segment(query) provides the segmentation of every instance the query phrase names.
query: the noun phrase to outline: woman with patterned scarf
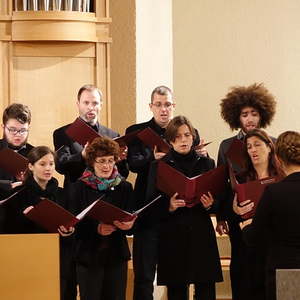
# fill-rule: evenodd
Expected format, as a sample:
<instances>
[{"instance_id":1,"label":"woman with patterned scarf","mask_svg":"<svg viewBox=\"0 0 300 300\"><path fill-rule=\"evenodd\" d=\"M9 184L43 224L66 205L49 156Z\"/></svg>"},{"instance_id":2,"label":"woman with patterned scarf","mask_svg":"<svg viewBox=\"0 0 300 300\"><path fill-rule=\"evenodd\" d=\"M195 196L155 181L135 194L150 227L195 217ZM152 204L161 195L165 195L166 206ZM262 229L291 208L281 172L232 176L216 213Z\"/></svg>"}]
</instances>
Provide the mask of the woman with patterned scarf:
<instances>
[{"instance_id":1,"label":"woman with patterned scarf","mask_svg":"<svg viewBox=\"0 0 300 300\"><path fill-rule=\"evenodd\" d=\"M127 262L130 258L130 253L126 237L127 230L132 228L134 221L128 222L121 222L115 221L113 225L100 223L90 218L87 218L78 224L76 231L76 247L75 251L76 269L79 286L81 300L125 300L127 277ZM116 165L119 155L119 147L117 143L110 139L105 137L99 137L86 147L85 156L87 168L80 179L74 184L71 190L72 209L75 214L79 213L93 202L103 195L103 200L112 204L124 210L129 210L132 206L132 188L131 184L123 179L119 173Z\"/></svg>"}]
</instances>

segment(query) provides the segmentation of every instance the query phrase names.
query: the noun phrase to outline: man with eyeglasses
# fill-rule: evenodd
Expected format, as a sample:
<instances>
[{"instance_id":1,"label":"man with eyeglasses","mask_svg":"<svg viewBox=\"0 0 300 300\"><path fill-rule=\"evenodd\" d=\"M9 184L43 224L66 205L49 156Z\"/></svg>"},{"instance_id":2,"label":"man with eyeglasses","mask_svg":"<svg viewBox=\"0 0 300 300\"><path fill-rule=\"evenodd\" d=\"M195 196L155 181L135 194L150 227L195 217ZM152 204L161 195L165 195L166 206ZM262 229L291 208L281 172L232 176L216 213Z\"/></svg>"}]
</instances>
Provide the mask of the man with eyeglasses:
<instances>
[{"instance_id":1,"label":"man with eyeglasses","mask_svg":"<svg viewBox=\"0 0 300 300\"><path fill-rule=\"evenodd\" d=\"M140 217L137 221L136 228L133 240L133 257L134 279L134 300L153 300L153 283L155 276L157 261L157 232L158 224L154 224L148 217ZM131 171L137 174L134 189L134 196L137 209L145 205L147 200L145 197L146 193L149 169L152 161L162 158L166 153L160 152L155 149L153 150L146 146L139 140L136 139L128 146L128 151L127 160ZM175 108L175 104L171 89L165 86L158 86L152 92L149 107L154 117L149 121L131 126L126 129L126 134L149 127L163 138L166 128L173 116ZM203 155L207 155L206 148L198 149L198 154ZM200 139L198 133L194 143L196 145L200 144Z\"/></svg>"},{"instance_id":2,"label":"man with eyeglasses","mask_svg":"<svg viewBox=\"0 0 300 300\"><path fill-rule=\"evenodd\" d=\"M7 148L7 147L17 152L26 158L33 146L27 143L30 121L31 123L31 113L28 107L22 104L14 103L9 106L4 110L2 119L3 137L0 141L0 149ZM10 193L12 189L22 184L22 178L16 178L2 169L0 167L0 195L1 199L7 197Z\"/></svg>"}]
</instances>

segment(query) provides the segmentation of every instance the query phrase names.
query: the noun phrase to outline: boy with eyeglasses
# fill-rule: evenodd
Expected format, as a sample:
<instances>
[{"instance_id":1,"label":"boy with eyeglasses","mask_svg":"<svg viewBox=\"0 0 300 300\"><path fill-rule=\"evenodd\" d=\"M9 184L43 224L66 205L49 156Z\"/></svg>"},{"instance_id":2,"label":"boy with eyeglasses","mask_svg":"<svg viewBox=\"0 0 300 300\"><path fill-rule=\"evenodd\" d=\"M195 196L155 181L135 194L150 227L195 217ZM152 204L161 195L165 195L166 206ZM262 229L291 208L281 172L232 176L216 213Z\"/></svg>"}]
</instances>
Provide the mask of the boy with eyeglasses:
<instances>
[{"instance_id":1,"label":"boy with eyeglasses","mask_svg":"<svg viewBox=\"0 0 300 300\"><path fill-rule=\"evenodd\" d=\"M31 121L31 113L29 109L26 105L15 103L13 103L4 110L2 120L3 137L0 141L0 150L7 147L15 151L25 157L27 157L28 154L33 147L33 146L27 143L29 130L29 126ZM2 199L8 196L12 189L22 184L20 180L23 178L16 178L4 170L0 168L0 198Z\"/></svg>"}]
</instances>

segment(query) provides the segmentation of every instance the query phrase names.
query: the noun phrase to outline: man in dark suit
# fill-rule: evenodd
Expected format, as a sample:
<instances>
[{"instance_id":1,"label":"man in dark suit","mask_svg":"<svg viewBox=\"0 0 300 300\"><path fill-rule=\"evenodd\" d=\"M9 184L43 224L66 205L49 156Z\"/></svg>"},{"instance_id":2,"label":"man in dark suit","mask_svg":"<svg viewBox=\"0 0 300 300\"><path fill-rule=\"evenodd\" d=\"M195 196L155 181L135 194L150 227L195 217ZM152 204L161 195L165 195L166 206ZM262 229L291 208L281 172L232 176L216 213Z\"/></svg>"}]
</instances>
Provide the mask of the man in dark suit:
<instances>
[{"instance_id":1,"label":"man in dark suit","mask_svg":"<svg viewBox=\"0 0 300 300\"><path fill-rule=\"evenodd\" d=\"M158 224L154 224L145 216L139 218L133 241L133 257L134 279L134 300L153 300L153 283L155 276L157 261L157 230ZM129 145L127 158L130 170L137 174L134 190L135 199L137 208L143 207L148 199L146 199L146 193L149 169L152 161L162 158L166 153L161 152L156 149L153 150L143 144L140 140L136 139ZM146 122L132 125L126 129L126 134L138 130L142 130L148 127L150 128L163 138L166 128L173 116L175 105L171 89L165 86L159 86L152 91L149 107L153 115L152 119ZM206 148L198 149L198 154L207 155ZM195 141L196 145L200 143L199 134Z\"/></svg>"},{"instance_id":2,"label":"man in dark suit","mask_svg":"<svg viewBox=\"0 0 300 300\"><path fill-rule=\"evenodd\" d=\"M65 132L69 124L55 130L53 134L53 138L55 149L57 152L57 156L56 169L59 173L64 175L64 187L67 188L79 178L83 173L86 167L85 159L86 155L85 152L87 145L84 147L70 138ZM79 117L98 133L102 136L112 138L119 137L118 133L100 124L98 119L103 102L103 97L101 91L96 87L92 85L84 85L79 89L77 97L77 104ZM65 275L62 277L65 283L63 283L62 300L76 300L77 289L76 288L77 284L75 266L76 266L73 255L74 241L71 236L68 241L69 245L65 242L64 253L60 254L65 257L61 260L64 262L63 270L67 270ZM118 169L122 176L127 177L129 172L126 160L122 160L117 165Z\"/></svg>"},{"instance_id":3,"label":"man in dark suit","mask_svg":"<svg viewBox=\"0 0 300 300\"><path fill-rule=\"evenodd\" d=\"M275 113L276 103L274 98L262 84L255 84L245 87L238 87L232 88L225 98L221 100L221 116L228 124L232 130L239 130L238 134L222 141L219 148L217 165L226 164L226 154L230 147L233 141L237 139L242 141L247 133L255 128L264 128L270 125ZM243 286L244 282L243 271L243 261L245 258L244 252L245 246L239 224L240 218L232 211L232 204L233 196L230 188L220 200L220 208L217 214L217 224L216 231L221 235L228 234L231 242L231 261L230 270L232 293L232 300L239 300L243 299ZM233 165L235 173L242 171L238 165Z\"/></svg>"},{"instance_id":4,"label":"man in dark suit","mask_svg":"<svg viewBox=\"0 0 300 300\"><path fill-rule=\"evenodd\" d=\"M65 176L64 185L65 187L70 183L75 182L82 174L86 167L85 158L85 152L86 146L84 147L78 143L73 141L65 132L67 128L71 123L55 130L53 134L53 139L55 148L58 157L56 165L56 170ZM111 129L104 126L99 123L98 119L103 102L103 97L101 91L96 87L92 85L84 85L79 89L77 97L77 105L80 118L98 133L102 136L105 136L111 138L119 137L119 134ZM117 164L120 174L127 178L129 172L125 161L122 161Z\"/></svg>"},{"instance_id":5,"label":"man in dark suit","mask_svg":"<svg viewBox=\"0 0 300 300\"><path fill-rule=\"evenodd\" d=\"M2 119L3 137L0 141L0 149L7 148L7 147L11 149L25 157L27 157L28 154L33 147L33 146L27 143L29 130L29 126L31 121L31 113L29 109L26 105L14 103L9 106L4 110ZM16 178L4 170L0 168L0 198L2 199L8 196L12 189L22 184L22 178Z\"/></svg>"}]
</instances>

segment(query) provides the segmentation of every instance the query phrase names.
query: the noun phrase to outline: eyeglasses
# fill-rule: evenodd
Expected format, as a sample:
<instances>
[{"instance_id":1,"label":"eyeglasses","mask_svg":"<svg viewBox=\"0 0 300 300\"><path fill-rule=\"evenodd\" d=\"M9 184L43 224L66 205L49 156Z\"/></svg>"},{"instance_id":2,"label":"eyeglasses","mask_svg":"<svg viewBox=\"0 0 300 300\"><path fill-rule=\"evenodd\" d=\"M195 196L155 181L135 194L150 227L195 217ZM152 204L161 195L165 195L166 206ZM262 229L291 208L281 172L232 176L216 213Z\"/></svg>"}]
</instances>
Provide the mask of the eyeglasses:
<instances>
[{"instance_id":1,"label":"eyeglasses","mask_svg":"<svg viewBox=\"0 0 300 300\"><path fill-rule=\"evenodd\" d=\"M19 129L19 130L13 127L5 127L9 132L11 134L16 135L18 134L23 136L24 135L28 132L28 129L24 128Z\"/></svg>"},{"instance_id":2,"label":"eyeglasses","mask_svg":"<svg viewBox=\"0 0 300 300\"><path fill-rule=\"evenodd\" d=\"M164 103L164 104L160 102L155 102L157 103L152 103L150 104L156 107L156 108L161 109L163 107L167 109L172 109L170 108L175 107L173 106L176 104L169 102Z\"/></svg>"},{"instance_id":3,"label":"eyeglasses","mask_svg":"<svg viewBox=\"0 0 300 300\"><path fill-rule=\"evenodd\" d=\"M100 165L106 165L106 164L110 166L113 166L115 164L115 160L111 159L112 160L107 160L103 159L99 158L101 159L95 159L95 163L99 164Z\"/></svg>"}]
</instances>

